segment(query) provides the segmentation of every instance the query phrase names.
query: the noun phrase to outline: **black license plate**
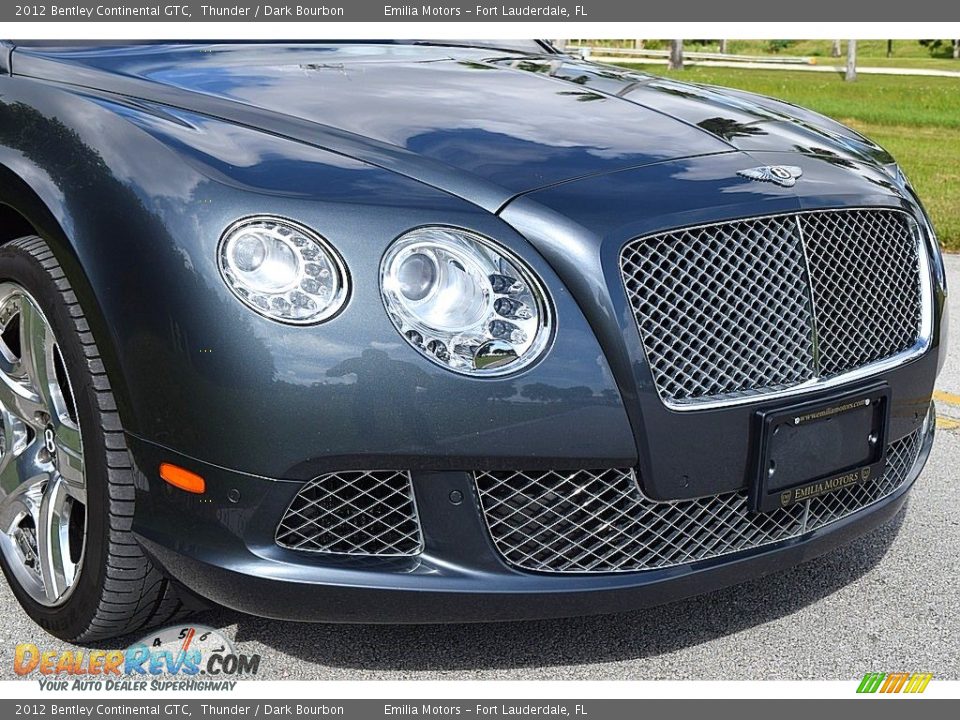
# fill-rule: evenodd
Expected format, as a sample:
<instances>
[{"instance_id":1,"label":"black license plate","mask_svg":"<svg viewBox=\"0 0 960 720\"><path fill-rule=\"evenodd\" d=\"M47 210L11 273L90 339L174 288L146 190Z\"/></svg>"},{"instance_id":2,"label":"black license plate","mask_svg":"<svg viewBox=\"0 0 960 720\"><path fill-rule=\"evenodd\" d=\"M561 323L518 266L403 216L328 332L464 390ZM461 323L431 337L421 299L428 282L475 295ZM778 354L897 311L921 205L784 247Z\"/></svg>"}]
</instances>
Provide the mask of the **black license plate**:
<instances>
[{"instance_id":1,"label":"black license plate","mask_svg":"<svg viewBox=\"0 0 960 720\"><path fill-rule=\"evenodd\" d=\"M759 441L750 507L756 512L768 512L863 483L883 472L886 460L887 432L889 409L889 389L885 384L838 395L828 401L809 402L758 413Z\"/></svg>"}]
</instances>

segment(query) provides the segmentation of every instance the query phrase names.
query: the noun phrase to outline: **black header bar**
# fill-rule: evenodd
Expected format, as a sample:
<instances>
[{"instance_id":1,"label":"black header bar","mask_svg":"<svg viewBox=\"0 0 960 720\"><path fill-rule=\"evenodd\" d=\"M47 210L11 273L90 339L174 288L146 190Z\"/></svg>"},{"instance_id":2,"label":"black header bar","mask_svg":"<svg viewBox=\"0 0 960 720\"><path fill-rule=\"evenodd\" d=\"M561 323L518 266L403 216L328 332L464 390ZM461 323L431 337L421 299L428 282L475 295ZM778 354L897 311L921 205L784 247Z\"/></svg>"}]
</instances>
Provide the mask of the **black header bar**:
<instances>
[{"instance_id":1,"label":"black header bar","mask_svg":"<svg viewBox=\"0 0 960 720\"><path fill-rule=\"evenodd\" d=\"M335 0L261 3L249 0L217 0L166 2L146 0L63 0L48 2L4 2L0 8L0 22L361 22L365 21L426 22L676 22L808 22L819 18L831 22L947 22L960 20L960 3L953 0L873 0L868 3L857 0L804 0L795 2L763 0L686 0L682 3L612 0L543 1L539 2L476 0L439 0L431 3L394 0Z\"/></svg>"}]
</instances>

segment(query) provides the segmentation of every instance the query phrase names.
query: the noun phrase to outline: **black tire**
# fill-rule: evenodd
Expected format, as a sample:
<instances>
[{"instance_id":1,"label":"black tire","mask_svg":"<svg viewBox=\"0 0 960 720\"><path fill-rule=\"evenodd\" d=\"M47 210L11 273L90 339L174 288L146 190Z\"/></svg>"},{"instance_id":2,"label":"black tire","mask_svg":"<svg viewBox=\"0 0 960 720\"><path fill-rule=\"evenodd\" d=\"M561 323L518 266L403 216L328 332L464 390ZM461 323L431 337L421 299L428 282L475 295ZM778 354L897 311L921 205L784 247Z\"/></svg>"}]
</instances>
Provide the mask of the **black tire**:
<instances>
[{"instance_id":1,"label":"black tire","mask_svg":"<svg viewBox=\"0 0 960 720\"><path fill-rule=\"evenodd\" d=\"M132 465L111 386L83 309L58 261L44 240L33 235L12 241L0 247L0 281L12 281L31 293L53 329L73 391L76 412L83 439L87 491L86 514L86 546L73 590L62 605L48 606L36 602L20 585L0 553L0 563L15 596L31 618L46 631L68 642L87 642L125 635L184 617L196 604L149 561L131 533L135 497Z\"/></svg>"}]
</instances>

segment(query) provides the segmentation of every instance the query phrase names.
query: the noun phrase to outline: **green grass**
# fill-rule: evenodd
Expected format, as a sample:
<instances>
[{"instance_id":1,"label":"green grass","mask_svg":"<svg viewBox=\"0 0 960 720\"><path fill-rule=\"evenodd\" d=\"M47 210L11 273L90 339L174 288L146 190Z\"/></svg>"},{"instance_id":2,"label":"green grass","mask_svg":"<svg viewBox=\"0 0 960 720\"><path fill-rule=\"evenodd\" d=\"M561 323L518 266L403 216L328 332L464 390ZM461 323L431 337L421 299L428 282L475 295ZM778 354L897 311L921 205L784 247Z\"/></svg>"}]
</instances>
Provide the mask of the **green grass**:
<instances>
[{"instance_id":1,"label":"green grass","mask_svg":"<svg viewBox=\"0 0 960 720\"><path fill-rule=\"evenodd\" d=\"M949 251L960 252L960 79L907 76L860 76L855 83L845 83L840 75L821 73L693 67L677 72L666 71L663 66L645 66L646 71L692 82L734 87L775 97L816 110L851 126L887 149L899 162L919 193L932 217L942 244Z\"/></svg>"},{"instance_id":2,"label":"green grass","mask_svg":"<svg viewBox=\"0 0 960 720\"><path fill-rule=\"evenodd\" d=\"M896 68L950 70L948 71L960 72L960 61L956 60L925 57L917 57L893 58L877 57L873 58L858 56L858 67L892 67ZM831 66L845 66L845 58L822 57L817 59L817 64Z\"/></svg>"},{"instance_id":3,"label":"green grass","mask_svg":"<svg viewBox=\"0 0 960 720\"><path fill-rule=\"evenodd\" d=\"M858 64L865 66L924 68L954 70L960 71L960 60L952 60L951 47L945 43L932 54L928 48L921 46L917 40L894 40L892 57L886 57L887 45L886 40L857 40ZM832 42L828 40L801 40L791 41L789 46L776 53L770 49L769 41L763 40L751 41L728 41L728 52L737 54L758 55L776 55L816 57L820 64L845 64L846 40L841 43L841 58L830 57ZM717 46L704 46L704 49L713 49ZM696 46L690 46L692 50L700 49Z\"/></svg>"},{"instance_id":4,"label":"green grass","mask_svg":"<svg viewBox=\"0 0 960 720\"><path fill-rule=\"evenodd\" d=\"M960 60L952 59L952 48L947 41L932 54L928 48L920 45L917 40L894 40L892 57L886 57L887 40L857 40L858 63L863 66L921 68L951 70L960 71ZM842 41L840 58L831 57L832 40L790 40L788 46L776 52L772 49L770 40L728 40L728 53L733 54L768 56L797 56L818 58L818 64L841 64L845 63L846 41ZM595 47L634 48L634 40L603 40L592 39L570 41ZM719 52L719 41L704 43L686 40L685 49L691 51ZM668 49L668 40L646 40L645 47L649 49Z\"/></svg>"},{"instance_id":5,"label":"green grass","mask_svg":"<svg viewBox=\"0 0 960 720\"><path fill-rule=\"evenodd\" d=\"M873 125L850 119L850 125L883 146L896 157L919 194L932 218L942 245L947 251L960 252L960 130L930 127Z\"/></svg>"}]
</instances>

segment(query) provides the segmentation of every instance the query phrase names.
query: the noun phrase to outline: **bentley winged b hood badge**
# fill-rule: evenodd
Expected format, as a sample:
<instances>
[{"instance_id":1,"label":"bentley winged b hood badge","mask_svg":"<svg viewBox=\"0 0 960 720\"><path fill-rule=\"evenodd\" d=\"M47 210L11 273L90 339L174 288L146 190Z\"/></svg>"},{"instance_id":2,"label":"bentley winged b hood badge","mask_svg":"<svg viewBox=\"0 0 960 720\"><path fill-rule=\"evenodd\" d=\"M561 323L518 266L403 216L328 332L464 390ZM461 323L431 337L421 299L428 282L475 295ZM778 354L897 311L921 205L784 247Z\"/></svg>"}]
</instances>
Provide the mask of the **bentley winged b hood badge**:
<instances>
[{"instance_id":1,"label":"bentley winged b hood badge","mask_svg":"<svg viewBox=\"0 0 960 720\"><path fill-rule=\"evenodd\" d=\"M786 166L776 165L774 166L763 166L737 171L738 175L751 179L764 182L771 182L784 187L791 187L795 185L796 181L802 174L802 168L795 166Z\"/></svg>"}]
</instances>

